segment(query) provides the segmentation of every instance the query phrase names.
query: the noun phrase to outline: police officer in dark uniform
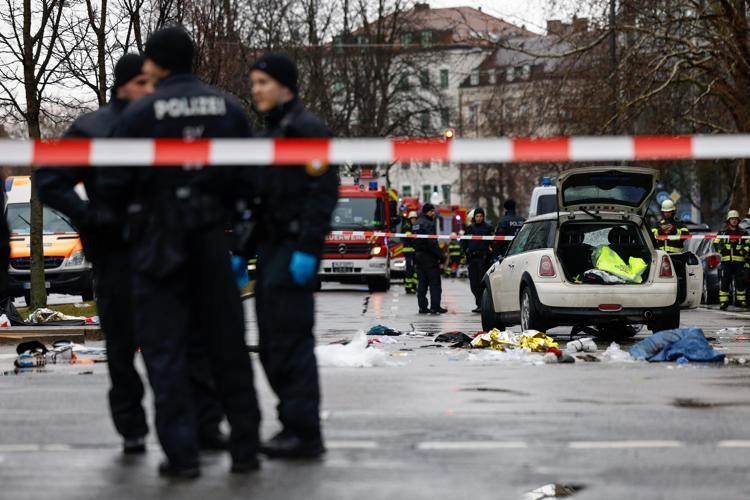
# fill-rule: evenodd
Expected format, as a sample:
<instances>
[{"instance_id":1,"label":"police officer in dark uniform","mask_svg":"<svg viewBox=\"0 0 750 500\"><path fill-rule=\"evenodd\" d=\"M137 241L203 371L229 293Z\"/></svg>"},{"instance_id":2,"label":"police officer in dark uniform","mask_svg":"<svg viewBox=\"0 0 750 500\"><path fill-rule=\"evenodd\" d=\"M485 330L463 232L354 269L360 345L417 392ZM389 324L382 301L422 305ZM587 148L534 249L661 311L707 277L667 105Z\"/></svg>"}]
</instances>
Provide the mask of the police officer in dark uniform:
<instances>
[{"instance_id":1,"label":"police officer in dark uniform","mask_svg":"<svg viewBox=\"0 0 750 500\"><path fill-rule=\"evenodd\" d=\"M113 169L63 168L39 168L34 174L39 197L44 203L68 216L82 237L86 254L93 265L98 311L106 339L111 387L109 394L110 408L116 429L124 437L123 450L126 454L145 452L145 439L148 429L142 404L143 388L141 379L133 365L133 359L137 346L133 329L133 317L129 245L123 237L124 213L117 214L97 190L96 177L110 175ZM153 92L151 80L142 71L144 57L134 54L125 54L115 65L111 100L108 104L75 120L63 136L73 138L111 137L127 104ZM218 430L224 414L216 395L212 376L201 347L191 348L192 357L190 365L191 381L198 406L201 449L226 449L226 437ZM84 183L89 201L85 203L75 191L77 183Z\"/></svg>"},{"instance_id":2,"label":"police officer in dark uniform","mask_svg":"<svg viewBox=\"0 0 750 500\"><path fill-rule=\"evenodd\" d=\"M94 175L108 174L91 168L39 168L35 173L35 182L39 198L42 202L66 215L77 229L83 241L87 258L93 263L94 282L101 325L105 333L111 386L109 394L110 409L115 427L124 438L123 451L127 454L145 452L145 437L149 430L141 402L143 395L143 383L133 365L133 359L137 347L132 327L132 310L128 248L122 237L123 216L118 217L95 189ZM78 117L64 134L65 138L91 138L111 136L127 104L152 92L153 88L149 79L142 71L144 57L134 54L125 54L116 64L114 70L114 83L110 102L97 110ZM84 183L89 201L83 201L74 188L80 182Z\"/></svg>"},{"instance_id":3,"label":"police officer in dark uniform","mask_svg":"<svg viewBox=\"0 0 750 500\"><path fill-rule=\"evenodd\" d=\"M503 205L505 212L504 216L499 220L495 230L495 236L515 236L521 228L524 222L523 218L517 215L516 210L516 202L512 199L507 199ZM511 240L494 241L493 250L495 260L505 255L507 248L510 244Z\"/></svg>"},{"instance_id":4,"label":"police officer in dark uniform","mask_svg":"<svg viewBox=\"0 0 750 500\"><path fill-rule=\"evenodd\" d=\"M337 203L339 181L336 167L317 162L299 166L269 167L257 170L258 210L258 278L255 289L256 313L258 318L260 358L271 386L279 399L278 414L283 429L261 446L261 452L272 458L317 458L325 452L319 416L320 394L313 333L315 280L326 234L330 231L330 219ZM263 115L265 122L264 138L300 138L331 137L331 131L318 117L306 110L297 97L297 67L286 54L268 53L253 63L250 74L254 106Z\"/></svg>"},{"instance_id":5,"label":"police officer in dark uniform","mask_svg":"<svg viewBox=\"0 0 750 500\"><path fill-rule=\"evenodd\" d=\"M481 286L482 280L486 272L489 268L492 254L492 242L483 240L462 240L462 250L467 259L468 271L470 283L470 288L475 298L476 308L471 311L476 313L481 312L481 305L482 291ZM465 236L491 236L493 233L493 228L485 220L485 212L483 208L479 207L474 210L474 214L472 224L468 226L465 232Z\"/></svg>"},{"instance_id":6,"label":"police officer in dark uniform","mask_svg":"<svg viewBox=\"0 0 750 500\"><path fill-rule=\"evenodd\" d=\"M427 238L418 238L414 240L418 277L417 295L420 314L442 314L448 312L441 304L442 287L441 283L440 266L444 259L444 255L439 246L437 239ZM432 204L428 203L422 207L422 214L413 225L413 231L415 235L433 235L437 234L435 218L435 208ZM430 292L430 301L428 306L427 293L428 287Z\"/></svg>"},{"instance_id":7,"label":"police officer in dark uniform","mask_svg":"<svg viewBox=\"0 0 750 500\"><path fill-rule=\"evenodd\" d=\"M189 351L197 346L190 338L196 331L200 335L231 430L229 448L232 458L232 472L245 472L257 469L259 411L253 381L253 373L244 338L245 331L242 307L230 264L229 252L223 230L227 214L223 201L227 200L229 168L202 168L198 164L180 167L123 169L123 175L97 179L98 185L114 205L127 204L129 237L132 247L133 297L136 304L135 327L154 394L157 433L168 460L159 466L160 475L191 479L199 475L199 428L196 406L189 382ZM115 137L170 138L186 139L247 137L251 133L247 117L236 101L202 82L192 73L193 43L186 31L178 26L155 31L146 44L144 70L157 84L156 92L128 106L115 132Z\"/></svg>"}]
</instances>

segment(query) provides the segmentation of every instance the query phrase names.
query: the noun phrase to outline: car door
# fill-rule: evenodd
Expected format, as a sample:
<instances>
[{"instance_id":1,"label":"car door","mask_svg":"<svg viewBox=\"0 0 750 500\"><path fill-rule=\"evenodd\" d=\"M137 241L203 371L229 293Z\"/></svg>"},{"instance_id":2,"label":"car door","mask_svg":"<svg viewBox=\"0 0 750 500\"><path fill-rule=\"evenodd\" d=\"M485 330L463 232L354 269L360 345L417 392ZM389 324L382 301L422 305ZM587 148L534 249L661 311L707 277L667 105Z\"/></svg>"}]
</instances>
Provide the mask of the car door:
<instances>
[{"instance_id":1,"label":"car door","mask_svg":"<svg viewBox=\"0 0 750 500\"><path fill-rule=\"evenodd\" d=\"M534 223L526 223L519 231L511 243L504 258L497 264L495 270L490 277L494 303L496 312L506 312L518 310L517 283L516 273L520 265L524 248L534 227Z\"/></svg>"},{"instance_id":2,"label":"car door","mask_svg":"<svg viewBox=\"0 0 750 500\"><path fill-rule=\"evenodd\" d=\"M703 288L703 267L699 258L691 252L686 259L686 278L687 292L685 300L680 306L684 308L696 308L700 305Z\"/></svg>"}]
</instances>

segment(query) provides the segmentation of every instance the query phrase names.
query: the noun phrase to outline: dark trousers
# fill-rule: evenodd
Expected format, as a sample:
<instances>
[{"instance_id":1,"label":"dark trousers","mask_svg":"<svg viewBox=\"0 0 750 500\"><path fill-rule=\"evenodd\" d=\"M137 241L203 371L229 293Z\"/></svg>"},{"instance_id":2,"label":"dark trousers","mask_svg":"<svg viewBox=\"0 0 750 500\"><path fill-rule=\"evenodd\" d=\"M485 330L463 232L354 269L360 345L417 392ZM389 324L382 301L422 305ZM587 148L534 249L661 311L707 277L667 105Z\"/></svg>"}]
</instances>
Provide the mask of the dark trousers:
<instances>
[{"instance_id":1,"label":"dark trousers","mask_svg":"<svg viewBox=\"0 0 750 500\"><path fill-rule=\"evenodd\" d=\"M149 432L142 401L144 390L143 383L133 363L137 345L133 329L132 290L128 250L122 245L114 245L94 257L93 262L94 281L97 297L97 306L101 326L105 335L110 381L109 401L112 418L117 432L126 439L144 436Z\"/></svg>"},{"instance_id":2,"label":"dark trousers","mask_svg":"<svg viewBox=\"0 0 750 500\"><path fill-rule=\"evenodd\" d=\"M427 292L429 288L430 294L430 304L432 310L436 310L441 307L441 297L442 291L440 269L438 264L429 264L423 263L417 260L418 278L417 295L419 310L428 309Z\"/></svg>"},{"instance_id":3,"label":"dark trousers","mask_svg":"<svg viewBox=\"0 0 750 500\"><path fill-rule=\"evenodd\" d=\"M745 270L743 262L722 262L720 265L720 295L719 293L720 304L731 303L731 289L732 281L734 284L735 300L743 308L746 304Z\"/></svg>"},{"instance_id":4,"label":"dark trousers","mask_svg":"<svg viewBox=\"0 0 750 500\"><path fill-rule=\"evenodd\" d=\"M471 292L474 296L477 307L481 307L482 291L481 284L484 276L489 267L490 260L489 258L489 254L483 254L478 256L473 256L468 258L468 272Z\"/></svg>"},{"instance_id":5,"label":"dark trousers","mask_svg":"<svg viewBox=\"0 0 750 500\"><path fill-rule=\"evenodd\" d=\"M300 287L293 283L289 270L289 265L295 244L289 241L262 244L259 250L258 269L258 279L255 290L256 313L258 322L260 358L270 384L279 399L278 416L286 432L291 432L304 439L321 439L320 420L319 416L320 394L317 364L314 352L315 340L313 335L314 319L314 300L312 287Z\"/></svg>"},{"instance_id":6,"label":"dark trousers","mask_svg":"<svg viewBox=\"0 0 750 500\"><path fill-rule=\"evenodd\" d=\"M154 395L157 434L169 461L179 466L193 466L199 463L199 422L191 377L191 350L205 350L205 367L209 369L231 428L229 449L233 460L244 462L253 459L258 449L259 413L253 379L253 371L246 347L243 314L239 295L230 266L228 250L221 227L190 231L163 253L165 259L174 258L174 262L164 262L164 267L173 270L156 276L153 268L137 266L143 259L143 250L153 251L154 234L147 234L134 247L133 257L134 279L133 285L136 308L136 328Z\"/></svg>"}]
</instances>

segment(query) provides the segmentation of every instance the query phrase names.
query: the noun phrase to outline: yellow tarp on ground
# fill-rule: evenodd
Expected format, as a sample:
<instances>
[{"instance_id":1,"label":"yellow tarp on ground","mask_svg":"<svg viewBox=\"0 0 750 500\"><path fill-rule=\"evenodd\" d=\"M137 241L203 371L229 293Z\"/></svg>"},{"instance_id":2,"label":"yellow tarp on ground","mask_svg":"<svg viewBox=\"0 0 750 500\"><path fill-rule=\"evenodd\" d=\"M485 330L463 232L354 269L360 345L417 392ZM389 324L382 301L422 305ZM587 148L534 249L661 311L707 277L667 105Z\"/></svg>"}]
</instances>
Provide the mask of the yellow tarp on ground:
<instances>
[{"instance_id":1,"label":"yellow tarp on ground","mask_svg":"<svg viewBox=\"0 0 750 500\"><path fill-rule=\"evenodd\" d=\"M484 333L474 338L471 343L473 348L490 348L494 350L504 351L508 349L524 349L534 352L546 352L547 348L560 346L555 340L542 332L533 331L529 331L521 333L516 333L508 331L501 331L496 328L487 333Z\"/></svg>"}]
</instances>

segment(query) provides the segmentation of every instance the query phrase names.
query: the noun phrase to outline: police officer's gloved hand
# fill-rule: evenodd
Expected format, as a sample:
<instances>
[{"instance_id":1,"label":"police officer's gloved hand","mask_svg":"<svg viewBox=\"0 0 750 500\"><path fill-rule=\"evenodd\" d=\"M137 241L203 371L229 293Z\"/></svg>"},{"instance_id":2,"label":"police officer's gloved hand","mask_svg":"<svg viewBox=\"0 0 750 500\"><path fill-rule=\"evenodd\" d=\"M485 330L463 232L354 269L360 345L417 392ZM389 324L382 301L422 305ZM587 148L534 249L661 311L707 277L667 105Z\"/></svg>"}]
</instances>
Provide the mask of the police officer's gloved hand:
<instances>
[{"instance_id":1,"label":"police officer's gloved hand","mask_svg":"<svg viewBox=\"0 0 750 500\"><path fill-rule=\"evenodd\" d=\"M305 286L312 280L316 273L318 268L318 260L314 255L299 251L295 251L292 256L289 266L289 270L291 274L293 282L299 286Z\"/></svg>"},{"instance_id":2,"label":"police officer's gloved hand","mask_svg":"<svg viewBox=\"0 0 750 500\"><path fill-rule=\"evenodd\" d=\"M237 255L233 255L231 258L231 265L232 269L238 288L243 288L249 283L249 279L247 267L247 259L241 256Z\"/></svg>"}]
</instances>

